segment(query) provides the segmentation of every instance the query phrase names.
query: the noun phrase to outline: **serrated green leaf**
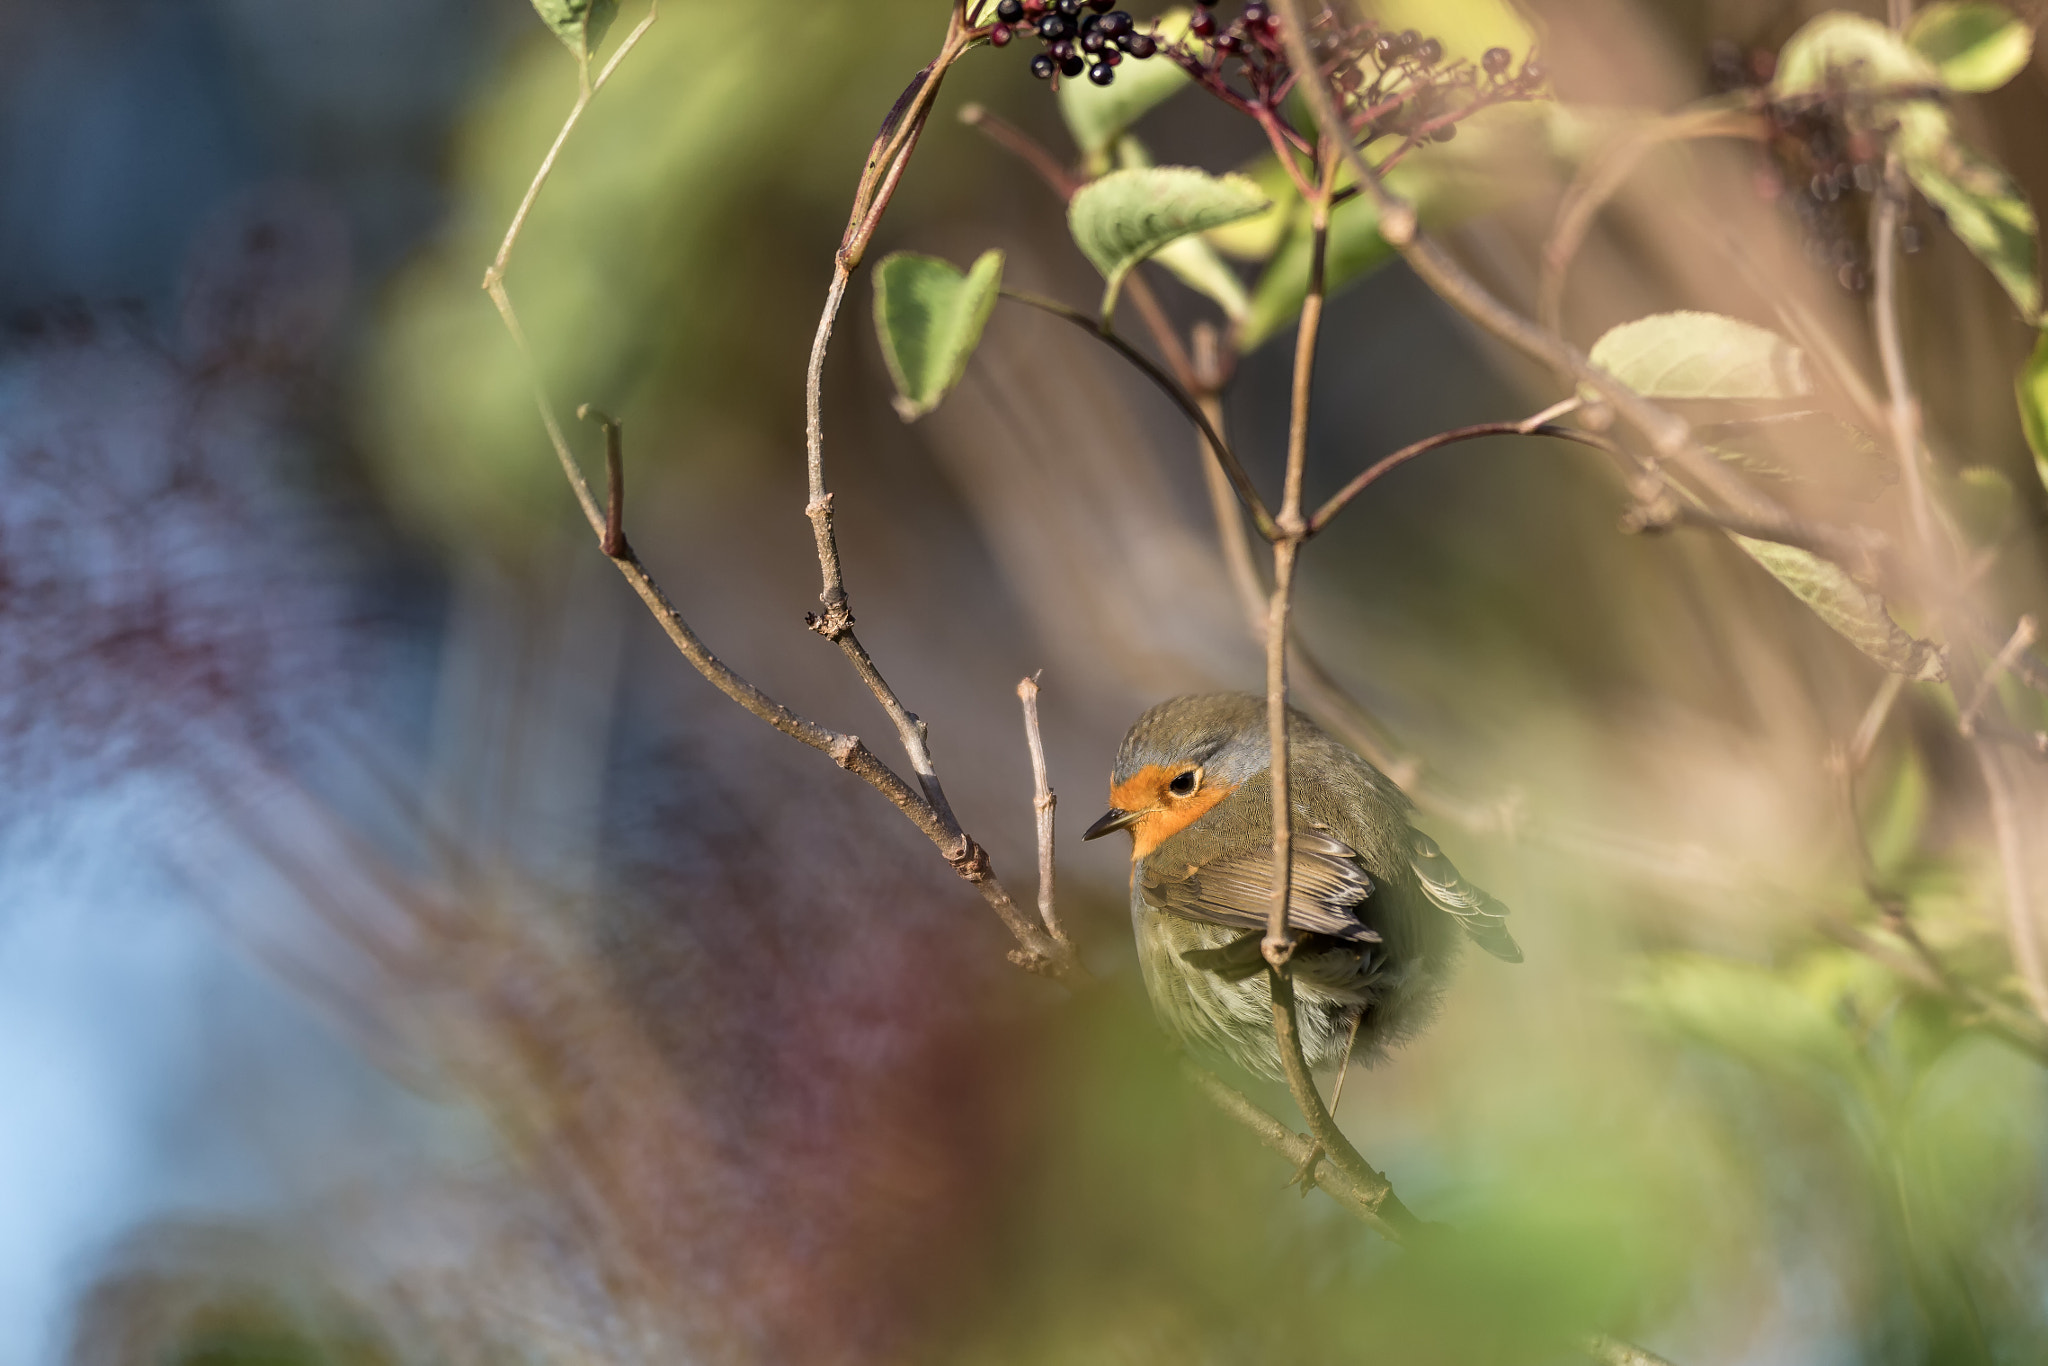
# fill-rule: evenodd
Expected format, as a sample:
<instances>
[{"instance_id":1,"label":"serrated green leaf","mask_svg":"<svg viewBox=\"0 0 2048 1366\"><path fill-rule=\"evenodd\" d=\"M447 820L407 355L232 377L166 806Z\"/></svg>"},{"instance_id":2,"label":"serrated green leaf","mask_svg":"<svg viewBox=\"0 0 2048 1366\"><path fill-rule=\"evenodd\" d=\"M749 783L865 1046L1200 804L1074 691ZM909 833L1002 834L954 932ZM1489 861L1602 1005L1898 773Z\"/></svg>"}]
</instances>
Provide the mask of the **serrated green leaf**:
<instances>
[{"instance_id":1,"label":"serrated green leaf","mask_svg":"<svg viewBox=\"0 0 2048 1366\"><path fill-rule=\"evenodd\" d=\"M974 350L999 292L1003 265L1003 253L992 250L984 253L965 274L943 259L909 253L893 253L878 264L874 277L875 322L886 362L898 392L893 405L907 423L933 410L960 378Z\"/></svg>"},{"instance_id":2,"label":"serrated green leaf","mask_svg":"<svg viewBox=\"0 0 2048 1366\"><path fill-rule=\"evenodd\" d=\"M2016 380L2016 395L2023 431L2034 458L2037 474L2044 486L2048 488L2048 331L2044 331Z\"/></svg>"},{"instance_id":3,"label":"serrated green leaf","mask_svg":"<svg viewBox=\"0 0 2048 1366\"><path fill-rule=\"evenodd\" d=\"M1922 682L1944 677L1941 655L1930 643L1912 637L1893 621L1883 597L1858 582L1841 567L1805 549L1727 533L1736 544L1852 645L1890 670Z\"/></svg>"},{"instance_id":4,"label":"serrated green leaf","mask_svg":"<svg viewBox=\"0 0 2048 1366\"><path fill-rule=\"evenodd\" d=\"M2040 305L2036 214L2022 192L2001 166L1959 139L1950 111L1930 103L1916 103L1899 110L1900 129L1897 144L1903 164L1916 189L1944 214L1949 228L1993 274L2029 322L2038 321Z\"/></svg>"},{"instance_id":5,"label":"serrated green leaf","mask_svg":"<svg viewBox=\"0 0 2048 1366\"><path fill-rule=\"evenodd\" d=\"M1838 11L1820 15L1798 30L1780 51L1773 86L1779 96L1821 93L1836 85L1861 89L1930 86L1941 83L1935 65L1884 24L1864 16Z\"/></svg>"},{"instance_id":6,"label":"serrated green leaf","mask_svg":"<svg viewBox=\"0 0 2048 1366\"><path fill-rule=\"evenodd\" d=\"M1812 386L1801 351L1771 330L1719 314L1686 311L1651 315L1610 329L1594 344L1588 359L1646 398L1673 400L1704 399L1765 401L1801 398L1811 393Z\"/></svg>"},{"instance_id":7,"label":"serrated green leaf","mask_svg":"<svg viewBox=\"0 0 2048 1366\"><path fill-rule=\"evenodd\" d=\"M1249 305L1249 296L1242 279L1218 254L1205 235L1190 235L1167 244L1153 258L1192 288L1216 302L1233 324L1244 317ZM1128 135L1119 139L1116 145L1117 160L1123 169L1143 169L1154 165L1148 153L1138 138Z\"/></svg>"},{"instance_id":8,"label":"serrated green leaf","mask_svg":"<svg viewBox=\"0 0 2048 1366\"><path fill-rule=\"evenodd\" d=\"M1103 87L1086 80L1062 80L1057 96L1060 113L1092 172L1107 170L1109 154L1126 131L1149 111L1193 84L1181 67L1170 58L1160 55L1145 60L1127 59L1118 67L1114 83ZM1182 7L1161 15L1157 22L1163 41L1179 41L1186 33L1190 12Z\"/></svg>"},{"instance_id":9,"label":"serrated green leaf","mask_svg":"<svg viewBox=\"0 0 2048 1366\"><path fill-rule=\"evenodd\" d=\"M1192 167L1169 166L1115 171L1081 188L1069 203L1069 228L1078 246L1106 279L1102 313L1108 319L1123 280L1132 268L1177 239L1250 216L1266 208L1269 202L1254 183L1238 175L1214 176Z\"/></svg>"},{"instance_id":10,"label":"serrated green leaf","mask_svg":"<svg viewBox=\"0 0 2048 1366\"><path fill-rule=\"evenodd\" d=\"M2024 69L2032 54L2032 35L2029 26L1999 4L1954 1L1930 5L1915 15L1905 34L1910 47L1934 64L1944 85L1959 92L1986 92L2003 86Z\"/></svg>"},{"instance_id":11,"label":"serrated green leaf","mask_svg":"<svg viewBox=\"0 0 2048 1366\"><path fill-rule=\"evenodd\" d=\"M574 55L581 59L597 49L617 13L618 0L532 0L533 7L539 16Z\"/></svg>"}]
</instances>

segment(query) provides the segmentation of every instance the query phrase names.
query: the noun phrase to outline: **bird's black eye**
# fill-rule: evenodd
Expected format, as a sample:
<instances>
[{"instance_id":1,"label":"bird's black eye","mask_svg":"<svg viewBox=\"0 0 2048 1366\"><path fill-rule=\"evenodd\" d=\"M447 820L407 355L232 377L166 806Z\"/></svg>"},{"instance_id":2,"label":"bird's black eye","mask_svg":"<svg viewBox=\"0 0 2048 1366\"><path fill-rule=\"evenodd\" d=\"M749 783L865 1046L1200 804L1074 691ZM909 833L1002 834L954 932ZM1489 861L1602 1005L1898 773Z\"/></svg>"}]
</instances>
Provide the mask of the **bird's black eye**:
<instances>
[{"instance_id":1,"label":"bird's black eye","mask_svg":"<svg viewBox=\"0 0 2048 1366\"><path fill-rule=\"evenodd\" d=\"M1190 769L1180 773L1169 783L1169 790L1174 796L1184 797L1194 794L1199 784L1201 775L1199 769Z\"/></svg>"}]
</instances>

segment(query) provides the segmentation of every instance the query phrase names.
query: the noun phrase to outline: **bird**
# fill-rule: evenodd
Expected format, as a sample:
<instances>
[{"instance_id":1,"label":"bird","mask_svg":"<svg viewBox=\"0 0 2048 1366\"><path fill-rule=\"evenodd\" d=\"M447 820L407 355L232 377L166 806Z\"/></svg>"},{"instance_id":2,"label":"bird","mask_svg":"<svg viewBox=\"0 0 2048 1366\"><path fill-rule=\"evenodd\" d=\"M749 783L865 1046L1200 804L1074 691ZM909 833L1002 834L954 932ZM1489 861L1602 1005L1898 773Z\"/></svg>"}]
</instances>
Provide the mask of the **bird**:
<instances>
[{"instance_id":1,"label":"bird","mask_svg":"<svg viewBox=\"0 0 2048 1366\"><path fill-rule=\"evenodd\" d=\"M1132 835L1130 904L1142 973L1156 1016L1175 1041L1195 1054L1225 1057L1256 1076L1285 1079L1273 1028L1271 989L1261 948L1273 886L1271 755L1265 698L1229 692L1177 697L1147 710L1125 735L1111 775L1111 808L1084 833L1089 841L1123 829ZM1411 824L1413 805L1390 778L1293 708L1288 709L1292 857L1288 923L1300 938L1290 962L1304 1056L1315 1071L1378 1058L1429 1023L1464 938L1505 962L1521 962L1524 954L1506 927L1507 907L1463 877L1434 841Z\"/></svg>"}]
</instances>

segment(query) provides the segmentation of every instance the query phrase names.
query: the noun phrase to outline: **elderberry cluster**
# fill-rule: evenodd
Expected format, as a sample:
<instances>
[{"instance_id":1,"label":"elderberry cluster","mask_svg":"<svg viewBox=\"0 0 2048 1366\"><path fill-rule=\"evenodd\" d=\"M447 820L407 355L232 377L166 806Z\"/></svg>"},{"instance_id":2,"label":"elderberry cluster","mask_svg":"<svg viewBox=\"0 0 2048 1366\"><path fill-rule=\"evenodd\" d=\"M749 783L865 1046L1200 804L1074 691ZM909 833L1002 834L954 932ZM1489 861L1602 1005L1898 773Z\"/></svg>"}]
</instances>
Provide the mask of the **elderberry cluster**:
<instances>
[{"instance_id":1,"label":"elderberry cluster","mask_svg":"<svg viewBox=\"0 0 2048 1366\"><path fill-rule=\"evenodd\" d=\"M1868 238L1871 207L1882 182L1883 144L1868 97L1848 90L1781 101L1769 97L1776 57L1766 49L1745 52L1733 43L1719 42L1710 51L1709 78L1717 92L1753 91L1766 125L1765 166L1756 177L1757 192L1766 202L1786 202L1799 222L1804 253L1812 265L1831 274L1840 288L1861 294L1871 282ZM1920 250L1921 230L1910 222L1900 227L1900 248L1909 253Z\"/></svg>"},{"instance_id":2,"label":"elderberry cluster","mask_svg":"<svg viewBox=\"0 0 2048 1366\"><path fill-rule=\"evenodd\" d=\"M1463 58L1447 59L1442 42L1413 30L1385 31L1370 23L1346 24L1327 11L1312 24L1308 42L1320 68L1342 93L1353 126L1367 139L1393 132L1420 141L1447 141L1456 134L1456 122L1483 105L1535 95L1546 75L1534 59L1519 64L1506 48L1488 49L1477 64ZM1187 39L1168 50L1191 76L1231 103L1250 112L1278 111L1297 79L1280 33L1281 21L1261 0L1250 0L1233 21L1221 21L1210 3L1195 6Z\"/></svg>"},{"instance_id":3,"label":"elderberry cluster","mask_svg":"<svg viewBox=\"0 0 2048 1366\"><path fill-rule=\"evenodd\" d=\"M1152 57L1160 46L1154 34L1137 31L1136 21L1126 10L1110 9L1115 0L1000 0L994 9L995 20L986 37L993 47L1007 46L1016 36L1035 36L1044 46L1031 60L1031 70L1039 79L1076 78L1085 71L1092 82L1102 87L1114 83L1115 71L1126 55L1140 60Z\"/></svg>"}]
</instances>

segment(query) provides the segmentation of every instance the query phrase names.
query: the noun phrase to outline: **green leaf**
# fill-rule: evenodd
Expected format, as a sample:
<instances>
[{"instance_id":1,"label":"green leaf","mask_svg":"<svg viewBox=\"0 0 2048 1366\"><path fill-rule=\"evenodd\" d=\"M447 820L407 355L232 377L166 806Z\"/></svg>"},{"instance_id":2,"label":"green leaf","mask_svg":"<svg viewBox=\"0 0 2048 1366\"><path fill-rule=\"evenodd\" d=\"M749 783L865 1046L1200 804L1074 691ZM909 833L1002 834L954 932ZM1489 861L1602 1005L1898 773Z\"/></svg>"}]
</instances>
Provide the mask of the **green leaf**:
<instances>
[{"instance_id":1,"label":"green leaf","mask_svg":"<svg viewBox=\"0 0 2048 1366\"><path fill-rule=\"evenodd\" d=\"M1700 312L1675 312L1651 315L1610 329L1594 344L1588 359L1643 396L1655 399L1783 400L1802 397L1813 391L1802 354L1795 346L1768 329L1722 315Z\"/></svg>"},{"instance_id":2,"label":"green leaf","mask_svg":"<svg viewBox=\"0 0 2048 1366\"><path fill-rule=\"evenodd\" d=\"M2015 491L2011 483L2001 471L1988 466L1976 465L1955 470L1953 474L1937 471L1935 481L1942 501L1958 529L1970 544L1980 549L1997 545L2011 529L2016 510Z\"/></svg>"},{"instance_id":3,"label":"green leaf","mask_svg":"<svg viewBox=\"0 0 2048 1366\"><path fill-rule=\"evenodd\" d=\"M2038 320L2040 309L2036 214L2017 185L1998 164L1960 140L1949 110L1927 103L1917 103L1899 110L1900 130L1897 144L1905 170L1920 193L1944 213L1949 229L1991 271L2029 322Z\"/></svg>"},{"instance_id":4,"label":"green leaf","mask_svg":"<svg viewBox=\"0 0 2048 1366\"><path fill-rule=\"evenodd\" d=\"M1239 175L1214 176L1194 168L1170 166L1116 171L1080 189L1069 204L1069 228L1078 246L1107 280L1102 308L1105 320L1110 316L1122 281L1132 268L1177 239L1250 216L1266 208L1269 202L1254 183Z\"/></svg>"},{"instance_id":5,"label":"green leaf","mask_svg":"<svg viewBox=\"0 0 2048 1366\"><path fill-rule=\"evenodd\" d=\"M1780 51L1773 87L1779 96L1821 93L1838 84L1860 89L1938 85L1942 81L1935 64L1882 23L1864 16L1837 11L1820 15L1798 30Z\"/></svg>"},{"instance_id":6,"label":"green leaf","mask_svg":"<svg viewBox=\"0 0 2048 1366\"><path fill-rule=\"evenodd\" d=\"M904 421L912 421L934 409L961 377L997 298L1004 263L1001 251L986 251L965 274L943 259L909 253L893 253L878 264L874 277L875 322L886 362L899 394L893 404Z\"/></svg>"},{"instance_id":7,"label":"green leaf","mask_svg":"<svg viewBox=\"0 0 2048 1366\"><path fill-rule=\"evenodd\" d=\"M1216 302L1233 323L1243 318L1249 306L1249 297L1241 278L1220 256L1204 235L1190 235L1170 243L1156 254L1155 259L1189 286ZM1122 169L1144 169L1153 165L1148 152L1137 138L1125 135L1116 144L1117 159Z\"/></svg>"},{"instance_id":8,"label":"green leaf","mask_svg":"<svg viewBox=\"0 0 2048 1366\"><path fill-rule=\"evenodd\" d=\"M533 7L540 17L580 61L596 50L617 14L618 0L532 0Z\"/></svg>"},{"instance_id":9,"label":"green leaf","mask_svg":"<svg viewBox=\"0 0 2048 1366\"><path fill-rule=\"evenodd\" d=\"M1192 84L1185 72L1173 59L1161 55L1142 60L1126 60L1117 70L1117 79L1109 86L1098 86L1088 80L1062 80L1058 93L1058 107L1074 140L1093 170L1099 172L1108 168L1108 156L1120 138L1140 117ZM1185 9L1176 9L1159 16L1158 25L1162 40L1178 41L1186 34L1190 13Z\"/></svg>"},{"instance_id":10,"label":"green leaf","mask_svg":"<svg viewBox=\"0 0 2048 1366\"><path fill-rule=\"evenodd\" d=\"M1911 47L1935 65L1943 84L1959 92L1987 92L2003 86L2024 69L2032 54L2032 35L2029 26L1999 4L1949 2L1930 5L1915 16L1904 36Z\"/></svg>"},{"instance_id":11,"label":"green leaf","mask_svg":"<svg viewBox=\"0 0 2048 1366\"><path fill-rule=\"evenodd\" d=\"M1912 637L1894 622L1882 597L1864 586L1835 564L1805 549L1728 533L1736 544L1851 644L1890 670L1920 681L1938 680L1945 675L1940 652L1928 642Z\"/></svg>"},{"instance_id":12,"label":"green leaf","mask_svg":"<svg viewBox=\"0 0 2048 1366\"><path fill-rule=\"evenodd\" d=\"M2048 488L2048 332L2043 332L2017 379L2016 392L2020 417L2027 442L2033 454L2037 474L2044 486Z\"/></svg>"}]
</instances>

